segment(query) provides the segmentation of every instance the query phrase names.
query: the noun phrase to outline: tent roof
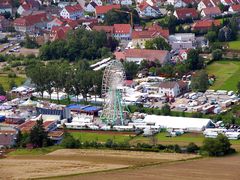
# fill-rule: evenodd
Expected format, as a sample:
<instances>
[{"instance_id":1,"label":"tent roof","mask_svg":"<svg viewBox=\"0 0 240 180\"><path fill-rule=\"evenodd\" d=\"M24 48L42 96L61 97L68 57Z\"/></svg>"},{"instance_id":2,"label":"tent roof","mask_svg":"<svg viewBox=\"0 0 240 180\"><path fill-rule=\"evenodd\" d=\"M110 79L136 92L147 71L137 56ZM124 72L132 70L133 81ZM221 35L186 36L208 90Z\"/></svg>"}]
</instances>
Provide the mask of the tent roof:
<instances>
[{"instance_id":1,"label":"tent roof","mask_svg":"<svg viewBox=\"0 0 240 180\"><path fill-rule=\"evenodd\" d=\"M198 118L179 117L169 116L163 116L151 115L147 115L144 120L147 123L154 123L162 127L169 128L175 128L186 129L190 128L195 129L201 129L208 126L212 121L210 119Z\"/></svg>"}]
</instances>

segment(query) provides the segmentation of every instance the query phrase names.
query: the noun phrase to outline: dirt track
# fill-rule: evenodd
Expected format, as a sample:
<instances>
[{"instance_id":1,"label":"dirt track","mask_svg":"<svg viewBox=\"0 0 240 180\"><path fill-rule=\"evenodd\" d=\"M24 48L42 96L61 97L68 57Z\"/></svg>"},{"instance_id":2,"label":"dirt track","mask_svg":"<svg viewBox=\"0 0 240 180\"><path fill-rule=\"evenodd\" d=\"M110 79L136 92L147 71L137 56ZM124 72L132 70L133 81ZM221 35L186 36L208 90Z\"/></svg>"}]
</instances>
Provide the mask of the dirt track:
<instances>
[{"instance_id":1,"label":"dirt track","mask_svg":"<svg viewBox=\"0 0 240 180\"><path fill-rule=\"evenodd\" d=\"M149 164L156 163L161 163L165 162L198 157L195 155L189 155L169 153L160 153L120 151L104 150L70 150L63 149L44 155L31 155L11 156L5 159L0 159L0 179L23 179L36 178L58 176L62 176L66 175L100 171L131 167L136 167Z\"/></svg>"},{"instance_id":2,"label":"dirt track","mask_svg":"<svg viewBox=\"0 0 240 180\"><path fill-rule=\"evenodd\" d=\"M110 172L92 174L88 174L74 177L71 177L71 180L83 179L84 180L96 180L94 179L103 180L113 180L126 179L137 180L141 179L146 180L194 180L236 180L240 179L240 172L239 168L240 166L240 155L234 155L234 156L219 158L209 158L193 160L188 161L184 162L179 162L162 164L154 166L149 166L141 168L133 169L122 170ZM64 179L69 179L68 177Z\"/></svg>"}]
</instances>

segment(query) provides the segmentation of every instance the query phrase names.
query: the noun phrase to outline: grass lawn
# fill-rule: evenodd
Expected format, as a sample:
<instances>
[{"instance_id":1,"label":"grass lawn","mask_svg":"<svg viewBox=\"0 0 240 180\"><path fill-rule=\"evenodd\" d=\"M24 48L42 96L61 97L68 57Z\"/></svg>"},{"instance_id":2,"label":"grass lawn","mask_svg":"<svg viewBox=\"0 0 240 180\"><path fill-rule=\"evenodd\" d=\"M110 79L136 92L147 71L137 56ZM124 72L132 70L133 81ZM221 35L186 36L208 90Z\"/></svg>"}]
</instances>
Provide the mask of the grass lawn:
<instances>
[{"instance_id":1,"label":"grass lawn","mask_svg":"<svg viewBox=\"0 0 240 180\"><path fill-rule=\"evenodd\" d=\"M209 75L214 75L216 76L216 80L213 85L208 89L221 90L231 90L236 91L237 89L237 84L239 80L240 82L240 62L236 61L219 61L213 63L208 66L207 67L206 69Z\"/></svg>"},{"instance_id":2,"label":"grass lawn","mask_svg":"<svg viewBox=\"0 0 240 180\"><path fill-rule=\"evenodd\" d=\"M62 149L61 148L60 146L52 146L43 148L29 149L18 149L9 153L7 154L9 155L13 155L11 156L18 155L43 155L54 151L58 149Z\"/></svg>"},{"instance_id":3,"label":"grass lawn","mask_svg":"<svg viewBox=\"0 0 240 180\"><path fill-rule=\"evenodd\" d=\"M0 74L0 84L2 84L5 90L9 90L9 82L12 80L16 81L15 82L18 86L22 84L25 80L26 78L18 76L15 78L10 78L6 75L4 74Z\"/></svg>"},{"instance_id":4,"label":"grass lawn","mask_svg":"<svg viewBox=\"0 0 240 180\"><path fill-rule=\"evenodd\" d=\"M228 43L229 47L229 49L236 50L240 50L240 41L239 40L237 41L232 41Z\"/></svg>"},{"instance_id":5,"label":"grass lawn","mask_svg":"<svg viewBox=\"0 0 240 180\"><path fill-rule=\"evenodd\" d=\"M129 135L115 134L103 134L97 133L81 132L71 132L71 134L75 139L79 139L81 142L90 141L105 142L109 139L112 139L113 141L119 143L117 142L122 142L129 141L131 139Z\"/></svg>"}]
</instances>

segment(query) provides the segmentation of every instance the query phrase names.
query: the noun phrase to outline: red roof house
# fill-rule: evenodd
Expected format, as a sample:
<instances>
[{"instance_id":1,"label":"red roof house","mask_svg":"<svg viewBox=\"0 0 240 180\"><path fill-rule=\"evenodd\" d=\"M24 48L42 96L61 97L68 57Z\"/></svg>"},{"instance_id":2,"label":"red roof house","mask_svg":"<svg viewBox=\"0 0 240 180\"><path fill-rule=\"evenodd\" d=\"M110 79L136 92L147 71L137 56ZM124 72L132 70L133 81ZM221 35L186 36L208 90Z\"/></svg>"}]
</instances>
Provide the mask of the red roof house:
<instances>
[{"instance_id":1,"label":"red roof house","mask_svg":"<svg viewBox=\"0 0 240 180\"><path fill-rule=\"evenodd\" d=\"M140 49L128 49L123 52L117 52L113 54L117 57L115 58L119 60L123 59L123 60L135 62L139 64L143 60L154 61L158 61L162 64L163 64L168 61L170 57L169 55L169 51L163 50L158 50Z\"/></svg>"},{"instance_id":2,"label":"red roof house","mask_svg":"<svg viewBox=\"0 0 240 180\"><path fill-rule=\"evenodd\" d=\"M96 17L100 19L103 19L105 14L109 11L113 9L119 9L122 7L119 5L107 5L103 6L96 6L95 13Z\"/></svg>"},{"instance_id":3,"label":"red roof house","mask_svg":"<svg viewBox=\"0 0 240 180\"><path fill-rule=\"evenodd\" d=\"M208 19L204 20L201 20L197 21L192 25L192 29L195 30L210 30L208 29L212 27L212 25L219 26L221 25L221 21L219 20L215 20Z\"/></svg>"},{"instance_id":4,"label":"red roof house","mask_svg":"<svg viewBox=\"0 0 240 180\"><path fill-rule=\"evenodd\" d=\"M13 24L16 31L25 32L29 32L33 31L37 28L41 29L46 27L47 23L49 20L46 13L44 12L40 12L36 13L26 16L15 19Z\"/></svg>"},{"instance_id":5,"label":"red roof house","mask_svg":"<svg viewBox=\"0 0 240 180\"><path fill-rule=\"evenodd\" d=\"M204 17L209 18L213 18L217 16L220 16L222 14L220 8L218 7L210 7L202 9L201 16Z\"/></svg>"},{"instance_id":6,"label":"red roof house","mask_svg":"<svg viewBox=\"0 0 240 180\"><path fill-rule=\"evenodd\" d=\"M117 39L127 39L127 40L131 39L132 35L132 28L130 24L114 24L114 34L113 36Z\"/></svg>"},{"instance_id":7,"label":"red roof house","mask_svg":"<svg viewBox=\"0 0 240 180\"><path fill-rule=\"evenodd\" d=\"M198 14L196 9L194 8L180 8L175 10L173 15L178 19L182 20L191 19L196 19L198 18Z\"/></svg>"},{"instance_id":8,"label":"red roof house","mask_svg":"<svg viewBox=\"0 0 240 180\"><path fill-rule=\"evenodd\" d=\"M237 4L233 5L229 7L229 11L232 12L236 13L240 12L240 4Z\"/></svg>"}]
</instances>

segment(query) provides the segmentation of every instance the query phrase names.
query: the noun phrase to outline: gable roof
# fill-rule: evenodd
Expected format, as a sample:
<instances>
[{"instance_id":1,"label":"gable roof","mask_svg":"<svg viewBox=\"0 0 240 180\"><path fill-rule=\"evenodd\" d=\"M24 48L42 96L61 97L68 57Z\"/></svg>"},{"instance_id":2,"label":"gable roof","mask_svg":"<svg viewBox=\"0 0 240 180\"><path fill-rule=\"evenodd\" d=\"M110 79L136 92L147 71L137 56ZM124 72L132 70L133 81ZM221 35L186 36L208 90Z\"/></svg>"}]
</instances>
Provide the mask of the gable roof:
<instances>
[{"instance_id":1,"label":"gable roof","mask_svg":"<svg viewBox=\"0 0 240 180\"><path fill-rule=\"evenodd\" d=\"M195 22L192 26L193 29L196 30L206 30L210 28L211 28L212 24L216 25L214 26L219 26L221 25L221 21L219 20L213 20L209 19L207 20L200 20Z\"/></svg>"},{"instance_id":2,"label":"gable roof","mask_svg":"<svg viewBox=\"0 0 240 180\"><path fill-rule=\"evenodd\" d=\"M240 4L235 4L237 5L232 5L231 7L233 11L238 11L236 12L240 11Z\"/></svg>"},{"instance_id":3,"label":"gable roof","mask_svg":"<svg viewBox=\"0 0 240 180\"><path fill-rule=\"evenodd\" d=\"M76 12L83 11L83 9L80 4L77 4L73 6L69 5L70 6L65 6L66 11L70 13L75 13Z\"/></svg>"},{"instance_id":4,"label":"gable roof","mask_svg":"<svg viewBox=\"0 0 240 180\"><path fill-rule=\"evenodd\" d=\"M141 49L128 49L121 53L120 55L121 52L115 53L116 58L118 59L120 56L122 59L131 58L141 58L145 59L149 61L153 61L157 60L161 62L159 63L164 63L169 52L170 51L162 50L157 50Z\"/></svg>"},{"instance_id":5,"label":"gable roof","mask_svg":"<svg viewBox=\"0 0 240 180\"><path fill-rule=\"evenodd\" d=\"M114 24L113 28L114 26L114 33L121 34L127 34L131 33L131 29L132 29L130 24Z\"/></svg>"},{"instance_id":6,"label":"gable roof","mask_svg":"<svg viewBox=\"0 0 240 180\"><path fill-rule=\"evenodd\" d=\"M151 7L153 9L157 11L159 10L156 6L152 6L145 1L144 1L138 5L138 9L139 7L140 11L144 11L147 7Z\"/></svg>"},{"instance_id":7,"label":"gable roof","mask_svg":"<svg viewBox=\"0 0 240 180\"><path fill-rule=\"evenodd\" d=\"M159 86L160 88L165 89L173 89L178 83L175 81L168 81L164 82L161 82Z\"/></svg>"},{"instance_id":8,"label":"gable roof","mask_svg":"<svg viewBox=\"0 0 240 180\"><path fill-rule=\"evenodd\" d=\"M21 26L30 26L41 22L45 22L49 19L47 19L47 14L45 12L41 12L39 13L33 14L26 16L18 18L14 20L14 25Z\"/></svg>"},{"instance_id":9,"label":"gable roof","mask_svg":"<svg viewBox=\"0 0 240 180\"><path fill-rule=\"evenodd\" d=\"M205 8L201 10L203 11L205 15L221 14L221 11L219 7L207 7L209 8Z\"/></svg>"},{"instance_id":10,"label":"gable roof","mask_svg":"<svg viewBox=\"0 0 240 180\"><path fill-rule=\"evenodd\" d=\"M113 9L120 9L121 6L119 5L107 5L103 6L96 6L96 14L104 14Z\"/></svg>"},{"instance_id":11,"label":"gable roof","mask_svg":"<svg viewBox=\"0 0 240 180\"><path fill-rule=\"evenodd\" d=\"M180 19L193 18L193 19L198 17L198 14L196 9L194 8L180 8L175 10L177 17L178 18Z\"/></svg>"},{"instance_id":12,"label":"gable roof","mask_svg":"<svg viewBox=\"0 0 240 180\"><path fill-rule=\"evenodd\" d=\"M91 29L98 31L103 31L107 33L111 33L111 35L114 31L114 27L112 26L100 26L96 25L98 26L93 26L93 28Z\"/></svg>"},{"instance_id":13,"label":"gable roof","mask_svg":"<svg viewBox=\"0 0 240 180\"><path fill-rule=\"evenodd\" d=\"M213 7L214 5L211 0L202 0L201 2L207 7Z\"/></svg>"}]
</instances>

